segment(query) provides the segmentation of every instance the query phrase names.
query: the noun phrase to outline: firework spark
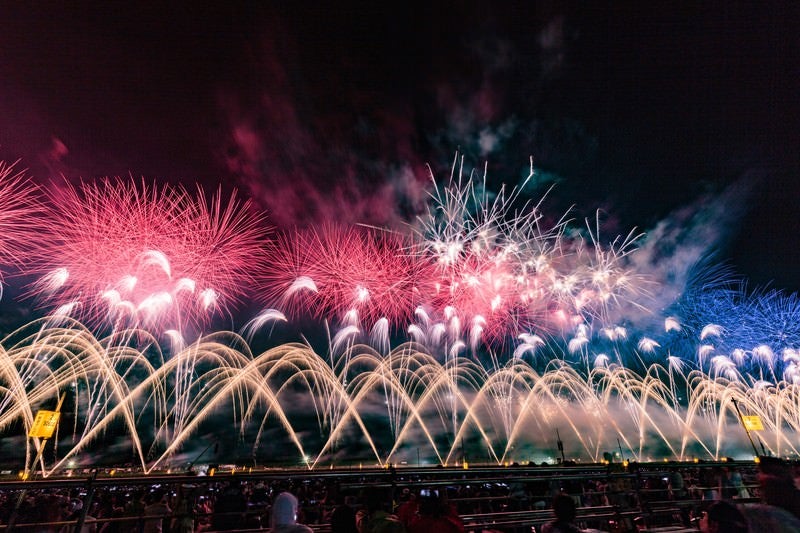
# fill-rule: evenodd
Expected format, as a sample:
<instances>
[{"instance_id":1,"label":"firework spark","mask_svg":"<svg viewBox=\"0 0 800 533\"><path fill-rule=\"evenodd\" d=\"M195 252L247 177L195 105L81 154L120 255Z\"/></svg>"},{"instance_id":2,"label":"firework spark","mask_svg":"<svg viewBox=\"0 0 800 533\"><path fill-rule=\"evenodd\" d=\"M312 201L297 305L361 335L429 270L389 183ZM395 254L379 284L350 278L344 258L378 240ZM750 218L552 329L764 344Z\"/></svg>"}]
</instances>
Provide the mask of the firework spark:
<instances>
[{"instance_id":1,"label":"firework spark","mask_svg":"<svg viewBox=\"0 0 800 533\"><path fill-rule=\"evenodd\" d=\"M432 269L429 263L408 253L409 244L406 238L398 234L360 227L325 226L321 228L282 234L276 241L276 245L270 248L261 286L263 299L270 303L278 303L295 316L306 313L319 317L334 317L342 321L354 311L360 320L370 325L385 317L394 326L406 324L426 290L425 285L431 279Z\"/></svg>"},{"instance_id":2,"label":"firework spark","mask_svg":"<svg viewBox=\"0 0 800 533\"><path fill-rule=\"evenodd\" d=\"M566 215L550 225L545 224L540 204L522 200L522 187L492 194L473 179L463 179L461 169L443 188L434 184L429 211L411 226L408 237L371 228L331 226L282 234L267 254L267 270L260 284L263 303L284 309L293 317L308 315L371 328L384 317L397 332L407 330L409 320L423 310L427 318L425 324L417 324L411 335L445 343L451 347L460 342L475 352L482 346L500 347L521 333L567 333L579 324L601 322L601 327L612 326L612 311L640 294L645 277L627 266L628 255L636 249L637 234L633 233L602 246L598 229L586 236L577 231L566 237Z\"/></svg>"},{"instance_id":3,"label":"firework spark","mask_svg":"<svg viewBox=\"0 0 800 533\"><path fill-rule=\"evenodd\" d=\"M795 364L792 353L800 344L796 327L800 298L777 291L747 293L744 283L714 271L692 278L683 297L671 307L662 332L640 332L625 316L630 305L647 309L648 278L636 256L640 237L635 231L608 241L601 237L599 218L583 228L573 228L567 214L551 220L542 213L543 200L528 201L522 191L534 170L519 187L489 193L484 179L464 178L463 167L455 168L446 185L433 184L428 212L409 225L407 234L377 228L331 224L303 230L285 230L269 243L262 216L251 211L248 204L198 189L194 195L183 188L109 179L68 187L50 195L49 214L25 232L17 219L0 218L7 228L0 243L0 257L12 262L22 259L21 243L34 232L45 237L37 244L29 270L39 278L29 290L61 320L73 316L93 325L152 327L156 325L185 334L184 325L205 325L247 296L267 306L269 319L253 319L246 330L249 336L264 323L313 317L350 332L346 339L360 337L384 353L392 341L411 339L440 354L514 354L512 358L540 358L542 345L562 344L563 353L586 360L595 340L612 361L621 361L617 348L630 341L639 343L635 358L659 359L665 351L697 368L730 368L724 354L741 372L779 374ZM42 210L31 194L35 187L3 165L0 201L30 217ZM686 348L689 339L703 341L701 348Z\"/></svg>"},{"instance_id":4,"label":"firework spark","mask_svg":"<svg viewBox=\"0 0 800 533\"><path fill-rule=\"evenodd\" d=\"M37 230L39 217L43 214L43 206L40 200L39 188L26 177L23 172L16 172L14 164L10 165L0 161L0 265L21 265L27 257L35 240L42 238Z\"/></svg>"},{"instance_id":5,"label":"firework spark","mask_svg":"<svg viewBox=\"0 0 800 533\"><path fill-rule=\"evenodd\" d=\"M117 179L105 179L94 183L83 183L78 187L68 186L52 196L53 212L45 229L54 241L41 246L32 271L42 276L30 290L48 306L58 307L66 302L79 301L81 317L93 324L108 322L114 325L158 324L180 329L183 324L204 324L215 313L235 304L245 293L259 265L258 259L265 235L261 216L250 211L249 204L238 201L234 193L226 202L219 191L209 199L200 188L194 197L181 187L150 185Z\"/></svg>"},{"instance_id":6,"label":"firework spark","mask_svg":"<svg viewBox=\"0 0 800 533\"><path fill-rule=\"evenodd\" d=\"M628 434L662 430L655 419L687 420L662 439L678 458L686 456L688 439L714 457L720 456L720 433L701 438L707 412L718 432L724 430L725 400L734 391L749 412L782 413L796 435L796 388L800 380L800 297L777 291L747 291L744 283L713 272L692 278L682 297L664 311L662 331L643 332L624 316L629 304L646 308L648 276L634 267L639 237L635 231L607 242L601 238L599 219L579 229L570 228L566 215L547 225L539 203L524 202L519 188L488 194L485 183L459 178L433 190L430 211L402 234L364 226L327 225L303 230L287 230L268 242L263 217L235 198L117 179L71 186L50 195L49 216L41 218L35 187L5 165L0 170L0 245L0 260L21 263L35 233L44 237L34 248L29 272L39 276L30 289L51 312L29 326L47 334L19 333L23 347L8 337L9 354L0 379L22 384L27 397L0 396L0 430L20 419L32 423L32 406L70 384L93 379L83 434L70 453L78 452L121 415L144 465L135 411L150 386L159 405L153 418L161 421L155 439L174 452L215 408L251 394L269 404L266 413L279 413L300 453L304 448L289 421L293 401L277 402L288 379L302 379L330 437L319 450L320 458L335 444L344 420L368 410L373 387L384 394L397 450L427 420L446 421L454 443L496 401L503 409L477 429L502 421L508 447L521 433L530 406L542 406L537 420L547 420L574 407L574 417L600 411L592 440L612 442ZM247 296L269 305L241 330L249 340L257 331L308 315L331 323L327 353L319 356L307 345L289 344L256 356L238 334L220 332L187 343L187 325L203 326ZM796 451L781 427L774 427L772 449ZM605 424L620 412L633 413L635 431ZM99 339L91 331L108 325L136 330ZM146 354L131 355L137 339L160 354L153 365ZM245 430L259 401L235 414ZM152 328L163 330L171 357L164 358ZM509 414L516 397L522 398L518 419ZM58 357L49 357L50 344L61 342ZM478 387L464 396L459 390L470 383ZM402 334L412 342L391 348ZM586 444L586 453L597 455L600 447ZM476 397L476 407L458 404ZM614 401L604 412L595 406Z\"/></svg>"},{"instance_id":7,"label":"firework spark","mask_svg":"<svg viewBox=\"0 0 800 533\"><path fill-rule=\"evenodd\" d=\"M522 200L522 190L534 174L533 167L521 186L508 191L503 186L496 195L486 191L485 176L481 184L472 179L462 179L463 168L456 169L454 163L453 174L447 186L442 188L435 186L429 211L415 228L418 255L432 260L438 267L439 277L433 285L438 289L429 301L440 318L446 309L452 309L470 329L470 344L475 348L476 326L483 341L493 344L523 332L546 334L569 331L580 323L599 323L600 327L612 326L616 309L640 296L647 281L645 276L629 267L628 255L635 252L639 235L633 232L606 245L601 242L599 224L586 235L575 231L567 235L567 214L547 225L541 210L544 197L537 203Z\"/></svg>"}]
</instances>

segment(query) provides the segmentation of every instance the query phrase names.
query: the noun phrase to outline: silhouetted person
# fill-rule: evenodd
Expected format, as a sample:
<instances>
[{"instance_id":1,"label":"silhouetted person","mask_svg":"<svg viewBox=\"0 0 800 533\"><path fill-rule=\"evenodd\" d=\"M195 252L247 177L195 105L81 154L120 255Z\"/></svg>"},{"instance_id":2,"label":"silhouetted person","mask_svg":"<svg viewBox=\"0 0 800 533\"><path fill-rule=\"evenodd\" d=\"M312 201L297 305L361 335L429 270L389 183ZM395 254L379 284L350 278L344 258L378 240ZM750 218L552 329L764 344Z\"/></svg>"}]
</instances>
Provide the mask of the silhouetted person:
<instances>
[{"instance_id":1,"label":"silhouetted person","mask_svg":"<svg viewBox=\"0 0 800 533\"><path fill-rule=\"evenodd\" d=\"M749 529L744 515L738 510L736 506L726 501L717 501L711 505L703 515L699 523L700 531L707 533L748 533Z\"/></svg>"},{"instance_id":2,"label":"silhouetted person","mask_svg":"<svg viewBox=\"0 0 800 533\"><path fill-rule=\"evenodd\" d=\"M463 522L452 507L447 503L445 490L438 491L431 489L424 489L416 500L417 504L416 517L410 520L407 526L408 533L464 533L464 528Z\"/></svg>"},{"instance_id":3,"label":"silhouetted person","mask_svg":"<svg viewBox=\"0 0 800 533\"><path fill-rule=\"evenodd\" d=\"M196 512L192 488L186 488L183 485L179 486L177 496L174 505L174 516L171 525L170 533L193 533L195 528L195 516Z\"/></svg>"},{"instance_id":4,"label":"silhouetted person","mask_svg":"<svg viewBox=\"0 0 800 533\"><path fill-rule=\"evenodd\" d=\"M763 504L748 504L743 506L743 513L750 527L750 531L761 533L795 533L800 532L800 518L797 513L800 512L800 492L795 488L790 467L780 459L769 457L760 458L758 481L760 485L760 494Z\"/></svg>"},{"instance_id":5,"label":"silhouetted person","mask_svg":"<svg viewBox=\"0 0 800 533\"><path fill-rule=\"evenodd\" d=\"M407 528L411 522L417 518L419 504L417 492L412 492L406 488L401 496L402 502L396 509L396 515L402 524Z\"/></svg>"},{"instance_id":6,"label":"silhouetted person","mask_svg":"<svg viewBox=\"0 0 800 533\"><path fill-rule=\"evenodd\" d=\"M345 504L340 504L335 507L330 516L331 533L357 533L356 520L356 514L353 508Z\"/></svg>"},{"instance_id":7,"label":"silhouetted person","mask_svg":"<svg viewBox=\"0 0 800 533\"><path fill-rule=\"evenodd\" d=\"M157 491L150 497L150 503L144 508L144 513L147 518L144 523L143 533L161 533L164 528L164 521L172 512L166 501L166 494L162 491Z\"/></svg>"},{"instance_id":8,"label":"silhouetted person","mask_svg":"<svg viewBox=\"0 0 800 533\"><path fill-rule=\"evenodd\" d=\"M383 496L379 491L371 490L365 493L365 508L358 511L356 515L356 525L359 533L403 533L406 529L396 516L388 512L384 508L384 503Z\"/></svg>"},{"instance_id":9,"label":"silhouetted person","mask_svg":"<svg viewBox=\"0 0 800 533\"><path fill-rule=\"evenodd\" d=\"M554 514L557 519L544 525L542 529L542 533L580 533L581 529L577 527L574 523L576 515L576 504L572 497L563 493L556 494L552 501L552 506Z\"/></svg>"},{"instance_id":10,"label":"silhouetted person","mask_svg":"<svg viewBox=\"0 0 800 533\"><path fill-rule=\"evenodd\" d=\"M243 526L244 518L244 514L247 509L247 500L241 489L239 482L231 482L217 498L214 508L214 513L212 517L212 528L215 530L234 530L239 529Z\"/></svg>"},{"instance_id":11,"label":"silhouetted person","mask_svg":"<svg viewBox=\"0 0 800 533\"><path fill-rule=\"evenodd\" d=\"M795 486L790 467L780 459L771 457L761 457L759 464L759 473L758 477L762 501L766 504L783 508L800 519L800 492Z\"/></svg>"}]
</instances>

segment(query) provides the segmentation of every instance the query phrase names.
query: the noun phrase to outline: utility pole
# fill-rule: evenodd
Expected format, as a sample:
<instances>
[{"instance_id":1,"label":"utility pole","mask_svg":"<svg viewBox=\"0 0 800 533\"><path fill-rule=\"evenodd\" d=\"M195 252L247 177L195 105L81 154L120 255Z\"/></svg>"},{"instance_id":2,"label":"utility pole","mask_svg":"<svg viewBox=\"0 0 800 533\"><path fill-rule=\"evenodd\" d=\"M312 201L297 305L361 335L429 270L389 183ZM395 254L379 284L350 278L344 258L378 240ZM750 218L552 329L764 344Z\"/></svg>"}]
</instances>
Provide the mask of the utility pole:
<instances>
[{"instance_id":1,"label":"utility pole","mask_svg":"<svg viewBox=\"0 0 800 533\"><path fill-rule=\"evenodd\" d=\"M36 438L41 434L41 441L33 462L33 469L41 458L45 448L47 441L52 435L58 422L60 415L60 411L65 398L65 393L62 392L54 412L42 411L37 412L37 415L33 425L30 429L28 436L32 438ZM8 520L6 531L13 531L20 507L27 494L27 489L22 489ZM23 480L28 481L30 472L26 461L25 467L23 473ZM42 474L44 477L44 465L42 462Z\"/></svg>"},{"instance_id":2,"label":"utility pole","mask_svg":"<svg viewBox=\"0 0 800 533\"><path fill-rule=\"evenodd\" d=\"M752 447L754 452L754 456L759 456L758 451L755 445L749 430L739 409L737 400L734 397L731 401L735 409L741 424L743 428L744 428L750 443Z\"/></svg>"},{"instance_id":3,"label":"utility pole","mask_svg":"<svg viewBox=\"0 0 800 533\"><path fill-rule=\"evenodd\" d=\"M215 447L214 453L217 454L219 441L217 440L210 443L203 449L201 453L194 458L189 464L189 470L191 471L198 460L213 446Z\"/></svg>"}]
</instances>

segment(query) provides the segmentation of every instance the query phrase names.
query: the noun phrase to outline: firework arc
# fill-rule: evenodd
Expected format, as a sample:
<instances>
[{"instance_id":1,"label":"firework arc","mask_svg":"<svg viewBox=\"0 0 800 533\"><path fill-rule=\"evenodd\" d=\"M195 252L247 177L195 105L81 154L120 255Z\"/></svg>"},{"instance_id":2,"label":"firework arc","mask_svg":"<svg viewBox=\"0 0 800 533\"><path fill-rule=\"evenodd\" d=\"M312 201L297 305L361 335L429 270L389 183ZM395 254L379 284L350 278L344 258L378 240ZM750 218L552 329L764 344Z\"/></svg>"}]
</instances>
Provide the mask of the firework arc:
<instances>
[{"instance_id":1,"label":"firework arc","mask_svg":"<svg viewBox=\"0 0 800 533\"><path fill-rule=\"evenodd\" d=\"M348 461L347 450L358 450L359 458L382 464L407 460L421 448L430 463L452 464L468 449L494 463L552 458L546 437L559 428L578 459L597 460L620 441L632 458L680 458L748 455L743 433L737 437L735 405L764 421L763 446L775 455L795 456L800 420L800 298L777 291L747 291L744 283L712 273L690 279L679 298L661 310L647 307L654 282L637 256L643 236L635 231L608 241L602 240L599 219L573 229L567 213L548 224L542 204L523 199L525 184L490 194L484 179L465 178L456 164L449 182L431 187L429 208L404 230L327 223L313 228L270 230L263 215L235 196L116 178L54 188L40 199L37 186L0 163L0 266L12 265L35 279L27 290L48 313L0 339L0 435L20 426L30 428L35 411L68 391L69 426L58 435L58 458L42 468L53 473L82 456L103 457L111 434L148 471L180 460L198 436L234 425L239 440L252 445L252 455L278 452L303 458L308 466ZM327 341L277 344L258 352L274 330L306 324L309 317L324 324ZM236 331L208 329L242 300L262 305L262 311Z\"/></svg>"},{"instance_id":2,"label":"firework arc","mask_svg":"<svg viewBox=\"0 0 800 533\"><path fill-rule=\"evenodd\" d=\"M409 460L421 447L428 460L440 465L456 463L465 446L487 452L492 463L547 457L548 436L557 426L577 457L597 461L620 440L630 456L640 460L668 458L684 461L693 457L719 458L743 443L744 433L735 438L735 400L744 411L761 417L767 427L763 443L774 454L797 454L795 443L800 428L799 385L786 379L770 385L735 372L651 365L641 373L607 361L583 373L562 359L553 359L540 371L518 357L496 368L487 368L468 358L455 357L443 362L415 342L398 345L385 355L360 342L339 346L334 353L320 355L307 345L293 343L276 346L258 354L251 353L245 340L233 332L216 332L188 345L177 341L169 357L146 331L118 332L108 338L96 338L88 328L69 318L54 326L44 318L24 326L2 340L0 432L21 421L26 428L32 425L36 406L55 399L65 389L75 396L56 462L46 469L54 473L81 455L90 454L112 429L123 427L133 453L145 471L167 467L196 435L233 422L237 434L252 445L254 455L263 446L280 447L284 456L310 457L309 466L347 462L341 451L359 442L365 458L380 464ZM319 439L308 438L309 412L316 422ZM184 387L172 387L182 376L190 376ZM373 416L382 411L379 423Z\"/></svg>"}]
</instances>

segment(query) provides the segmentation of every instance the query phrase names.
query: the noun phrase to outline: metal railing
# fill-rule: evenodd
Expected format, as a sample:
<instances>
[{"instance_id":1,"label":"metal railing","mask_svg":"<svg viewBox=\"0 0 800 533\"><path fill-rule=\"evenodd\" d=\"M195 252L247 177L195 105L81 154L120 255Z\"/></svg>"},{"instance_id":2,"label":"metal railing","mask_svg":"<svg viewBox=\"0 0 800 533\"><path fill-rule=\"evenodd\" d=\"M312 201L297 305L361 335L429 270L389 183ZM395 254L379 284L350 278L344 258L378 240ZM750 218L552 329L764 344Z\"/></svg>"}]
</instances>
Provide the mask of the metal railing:
<instances>
[{"instance_id":1,"label":"metal railing","mask_svg":"<svg viewBox=\"0 0 800 533\"><path fill-rule=\"evenodd\" d=\"M93 518L87 514L92 505L92 499L98 489L110 490L151 486L174 487L181 485L209 486L234 481L279 483L294 480L322 480L336 485L339 490L350 491L388 489L393 495L403 488L436 487L452 487L461 485L498 484L508 487L513 484L548 485L557 481L564 485L591 480L615 481L632 486L629 490L613 490L603 493L617 504L578 508L578 523L590 526L613 523L623 530L633 530L636 519L639 527L679 525L689 510L701 504L697 499L659 499L666 489L642 489L641 478L658 478L675 468L701 469L725 466L725 462L675 465L652 464L629 470L616 466L591 465L571 467L523 467L460 469L454 468L349 470L312 472L305 470L248 473L208 477L191 475L131 476L127 477L94 475L89 478L70 478L24 481L0 481L0 493L18 498L15 511L26 494L41 493L57 490L79 490L82 495L82 513L73 520L50 522L20 522L14 510L0 527L2 531L49 529L57 531L79 531L91 523L97 531L104 523L124 523L130 531L141 531L146 520L175 520L188 516L180 513L151 516L143 515L108 518ZM512 498L510 491L503 495L490 494L467 498L450 498L453 504L469 504L484 503L487 511L461 514L466 530L534 528L552 520L552 511L547 509L509 511ZM264 505L229 515L238 515L242 524L252 523L259 530L265 530L254 518L267 516L268 507ZM203 522L213 527L214 519L224 514L192 512L196 524ZM307 524L320 533L330 531L329 524ZM499 513L495 508L503 503L506 509ZM600 493L580 493L576 498ZM206 527L202 531L213 531L212 527ZM627 504L617 503L627 499Z\"/></svg>"}]
</instances>

